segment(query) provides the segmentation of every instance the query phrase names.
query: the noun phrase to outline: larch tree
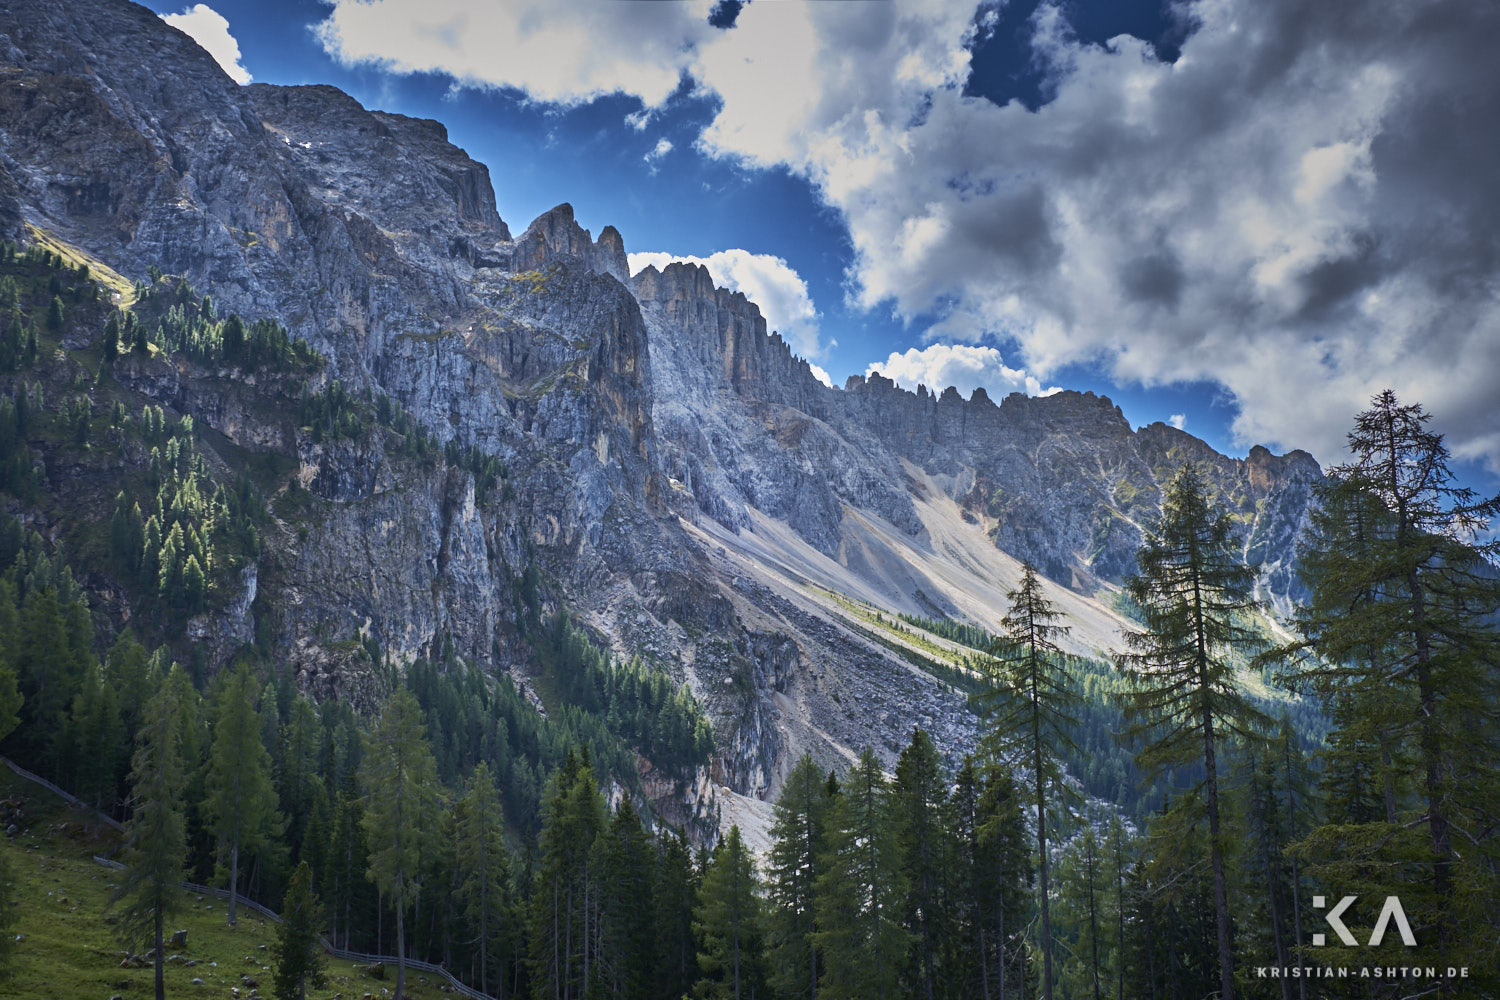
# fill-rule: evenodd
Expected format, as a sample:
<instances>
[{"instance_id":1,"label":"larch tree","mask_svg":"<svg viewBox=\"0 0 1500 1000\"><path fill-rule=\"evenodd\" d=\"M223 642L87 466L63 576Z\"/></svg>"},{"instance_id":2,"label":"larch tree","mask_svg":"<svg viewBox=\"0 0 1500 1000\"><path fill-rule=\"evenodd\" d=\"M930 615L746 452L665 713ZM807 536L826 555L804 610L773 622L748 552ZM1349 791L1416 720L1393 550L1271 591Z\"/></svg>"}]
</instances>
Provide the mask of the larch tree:
<instances>
[{"instance_id":1,"label":"larch tree","mask_svg":"<svg viewBox=\"0 0 1500 1000\"><path fill-rule=\"evenodd\" d=\"M1493 935L1482 930L1500 900L1500 814L1494 805L1500 792L1500 574L1495 564L1500 544L1489 531L1500 512L1500 497L1484 499L1455 480L1442 436L1426 427L1430 417L1420 404L1403 404L1388 390L1375 396L1348 436L1352 461L1331 470L1316 492L1319 503L1302 566L1312 597L1296 621L1305 642L1283 651L1295 660L1294 677L1324 698L1338 726L1329 741L1341 754L1330 762L1362 779L1364 802L1345 794L1332 803L1346 822L1316 830L1305 845L1313 852L1357 863L1341 872L1370 891L1399 892L1418 924L1432 927L1448 963L1492 969Z\"/></svg>"},{"instance_id":2,"label":"larch tree","mask_svg":"<svg viewBox=\"0 0 1500 1000\"><path fill-rule=\"evenodd\" d=\"M1153 776L1174 765L1201 764L1205 769L1203 806L1207 816L1221 1000L1231 1000L1235 994L1234 957L1221 819L1219 754L1232 734L1251 740L1269 721L1252 706L1236 680L1236 657L1260 645L1259 637L1243 623L1256 606L1250 594L1253 573L1243 562L1230 514L1212 503L1203 480L1191 465L1184 465L1164 488L1159 521L1147 530L1137 555L1138 571L1128 580L1127 591L1141 609L1145 629L1125 634L1127 650L1116 662L1130 684L1120 698L1133 737L1146 741L1136 763Z\"/></svg>"},{"instance_id":3,"label":"larch tree","mask_svg":"<svg viewBox=\"0 0 1500 1000\"><path fill-rule=\"evenodd\" d=\"M221 856L227 852L229 896L227 923L236 924L241 853L255 848L268 835L274 836L279 823L269 755L261 740L259 715L254 706L257 685L247 665L241 665L220 682L213 705L213 733L205 785L205 816L208 827L220 845Z\"/></svg>"},{"instance_id":4,"label":"larch tree","mask_svg":"<svg viewBox=\"0 0 1500 1000\"><path fill-rule=\"evenodd\" d=\"M156 1000L165 1000L163 939L166 918L181 904L179 884L183 876L186 848L186 823L183 800L186 777L177 728L178 707L174 686L165 682L146 705L132 762L130 810L121 859L126 865L112 903L123 906L119 926L122 937L133 947L148 941L153 955Z\"/></svg>"},{"instance_id":5,"label":"larch tree","mask_svg":"<svg viewBox=\"0 0 1500 1000\"><path fill-rule=\"evenodd\" d=\"M987 686L974 700L989 719L986 748L999 759L1021 759L1031 768L1036 819L1038 891L1040 913L1041 991L1045 1000L1053 997L1053 974L1048 833L1048 787L1060 788L1061 771L1056 754L1074 744L1070 732L1077 721L1072 713L1079 700L1075 683L1057 642L1069 629L1059 623L1062 616L1043 593L1035 568L1025 563L1020 586L1006 595L1010 605L985 665Z\"/></svg>"},{"instance_id":6,"label":"larch tree","mask_svg":"<svg viewBox=\"0 0 1500 1000\"><path fill-rule=\"evenodd\" d=\"M421 708L414 694L399 686L384 703L379 717L367 739L360 774L365 803L363 822L369 851L367 875L390 902L396 918L397 977L394 997L398 1000L404 995L406 964L405 916L409 907L418 896L423 847L434 819L438 800L436 764L427 741Z\"/></svg>"}]
</instances>

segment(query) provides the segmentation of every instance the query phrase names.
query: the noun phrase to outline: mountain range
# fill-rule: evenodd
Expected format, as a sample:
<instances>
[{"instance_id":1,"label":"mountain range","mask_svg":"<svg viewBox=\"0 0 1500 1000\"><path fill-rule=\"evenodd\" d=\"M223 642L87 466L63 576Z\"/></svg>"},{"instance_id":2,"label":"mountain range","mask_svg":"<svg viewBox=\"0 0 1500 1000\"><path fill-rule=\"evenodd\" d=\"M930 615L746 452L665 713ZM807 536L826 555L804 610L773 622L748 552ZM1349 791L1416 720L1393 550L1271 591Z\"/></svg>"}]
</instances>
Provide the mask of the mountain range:
<instances>
[{"instance_id":1,"label":"mountain range","mask_svg":"<svg viewBox=\"0 0 1500 1000\"><path fill-rule=\"evenodd\" d=\"M742 294L718 287L705 267L680 262L631 274L623 236L608 225L595 238L563 203L514 234L496 210L495 180L434 122L366 109L332 86L237 85L188 37L126 0L0 1L0 237L64 248L116 285L122 302L159 274L180 275L221 313L278 322L326 358L317 386L393 402L440 444L501 462L503 490L454 465L424 466L392 452L377 429L331 438L310 433L284 383L227 366L133 357L114 373L127 391L204 425L210 462L226 469L285 460L260 557L241 569L236 590L194 622L183 641L213 665L259 634L312 694L372 705L381 682L364 642L400 663L448 648L533 689L516 583L532 572L548 608L565 608L602 646L658 664L702 702L718 734L714 764L687 796L754 830L800 754L840 767L868 743L889 763L918 725L951 757L973 746L979 725L945 668L960 665L963 648L919 623L949 621L994 628L1027 561L1070 621L1069 652L1104 659L1131 623L1119 593L1164 481L1182 462L1198 462L1238 522L1261 599L1284 613L1300 595L1295 559L1319 465L1305 452L1226 457L1191 435L1159 422L1135 430L1109 398L1071 391L996 399L935 386L911 392L876 374L828 388ZM106 573L83 581L105 634L124 628L131 609ZM105 520L110 503L54 462L47 474ZM45 538L69 533L58 514L15 508Z\"/></svg>"}]
</instances>

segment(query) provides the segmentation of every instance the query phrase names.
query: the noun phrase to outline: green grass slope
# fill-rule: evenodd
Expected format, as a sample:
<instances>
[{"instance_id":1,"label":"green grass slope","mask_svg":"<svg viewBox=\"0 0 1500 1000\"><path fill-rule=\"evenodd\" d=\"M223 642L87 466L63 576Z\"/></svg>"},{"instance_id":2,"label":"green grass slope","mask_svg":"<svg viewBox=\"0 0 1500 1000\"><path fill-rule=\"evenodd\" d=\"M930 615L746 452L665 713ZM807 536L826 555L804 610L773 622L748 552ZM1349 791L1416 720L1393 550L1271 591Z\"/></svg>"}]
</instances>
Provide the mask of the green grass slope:
<instances>
[{"instance_id":1,"label":"green grass slope","mask_svg":"<svg viewBox=\"0 0 1500 1000\"><path fill-rule=\"evenodd\" d=\"M151 967L127 968L120 965L127 954L106 914L117 873L92 861L93 854L111 851L119 834L99 824L89 831L85 813L67 806L50 793L0 768L0 848L12 861L17 918L9 932L18 938L0 975L0 996L10 1000L69 1000L152 997L154 980ZM181 958L165 966L167 996L215 998L272 994L275 925L243 907L236 928L226 926L224 900L183 891L180 910L168 921L170 930L187 929L187 948L167 951ZM390 996L396 970L388 967L382 980L358 963L329 959L329 988L308 992L316 1000L354 1000ZM409 969L407 995L417 1000L431 1000L450 993L433 976ZM13 824L18 830L12 837L3 832ZM256 981L259 990L250 987L245 977Z\"/></svg>"}]
</instances>

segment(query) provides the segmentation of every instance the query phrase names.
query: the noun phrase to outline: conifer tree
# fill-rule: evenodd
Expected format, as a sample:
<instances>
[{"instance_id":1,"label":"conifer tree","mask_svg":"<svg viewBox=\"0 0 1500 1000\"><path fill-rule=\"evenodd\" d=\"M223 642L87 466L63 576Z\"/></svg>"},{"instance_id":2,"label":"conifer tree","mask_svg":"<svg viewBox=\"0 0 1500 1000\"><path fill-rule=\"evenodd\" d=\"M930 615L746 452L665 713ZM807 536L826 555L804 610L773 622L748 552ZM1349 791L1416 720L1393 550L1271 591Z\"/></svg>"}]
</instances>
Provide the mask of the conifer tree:
<instances>
[{"instance_id":1,"label":"conifer tree","mask_svg":"<svg viewBox=\"0 0 1500 1000\"><path fill-rule=\"evenodd\" d=\"M766 882L769 907L767 929L768 962L770 983L779 996L816 998L820 965L814 939L816 931L816 886L826 848L825 834L830 802L823 773L809 754L804 754L787 777L774 808L773 841L768 860Z\"/></svg>"},{"instance_id":2,"label":"conifer tree","mask_svg":"<svg viewBox=\"0 0 1500 1000\"><path fill-rule=\"evenodd\" d=\"M74 793L97 810L113 814L122 764L129 755L129 737L120 716L118 697L99 665L89 670L83 686L74 700L69 727L73 758L65 773L70 777Z\"/></svg>"},{"instance_id":3,"label":"conifer tree","mask_svg":"<svg viewBox=\"0 0 1500 1000\"><path fill-rule=\"evenodd\" d=\"M1331 470L1317 490L1318 506L1302 569L1313 596L1296 621L1314 658L1301 661L1296 678L1324 698L1336 720L1329 765L1346 770L1365 794L1364 802L1346 793L1330 797L1330 815L1346 821L1314 832L1305 850L1335 860L1337 874L1371 894L1399 894L1416 923L1432 926L1450 964L1477 963L1489 970L1481 915L1500 909L1500 819L1493 805L1500 796L1500 637L1494 610L1500 603L1500 574L1494 569L1500 541L1483 538L1500 511L1500 497L1485 499L1454 481L1442 436L1426 428L1429 416L1420 404L1402 404L1389 389L1373 398L1371 408L1357 416L1349 441L1353 461Z\"/></svg>"},{"instance_id":4,"label":"conifer tree","mask_svg":"<svg viewBox=\"0 0 1500 1000\"><path fill-rule=\"evenodd\" d=\"M368 876L391 903L396 919L397 977L394 997L398 1000L404 995L407 950L405 917L408 909L421 890L418 877L422 864L422 851L437 804L436 764L426 738L421 709L414 694L399 686L384 703L381 714L366 742L360 782L365 796L364 826L369 850Z\"/></svg>"},{"instance_id":5,"label":"conifer tree","mask_svg":"<svg viewBox=\"0 0 1500 1000\"><path fill-rule=\"evenodd\" d=\"M105 326L102 345L102 360L107 364L113 361L118 354L120 343L120 324L117 312L112 312Z\"/></svg>"},{"instance_id":6,"label":"conifer tree","mask_svg":"<svg viewBox=\"0 0 1500 1000\"><path fill-rule=\"evenodd\" d=\"M5 649L13 639L0 631L0 743L19 726L23 699L17 683L16 672L5 660ZM0 622L8 609L13 612L13 605L8 606L7 595L4 590L0 590Z\"/></svg>"},{"instance_id":7,"label":"conifer tree","mask_svg":"<svg viewBox=\"0 0 1500 1000\"><path fill-rule=\"evenodd\" d=\"M185 776L185 783L182 799L186 820L188 856L196 865L192 872L195 881L206 881L213 876L214 844L204 819L206 759L209 742L201 696L187 672L179 663L169 661L166 648L160 648L153 655L153 672L156 677L165 676L165 685L170 688L174 711L173 728Z\"/></svg>"},{"instance_id":8,"label":"conifer tree","mask_svg":"<svg viewBox=\"0 0 1500 1000\"><path fill-rule=\"evenodd\" d=\"M664 832L658 835L656 873L653 881L654 927L657 943L653 995L668 1000L677 1000L690 992L698 979L697 948L693 927L693 914L699 883L698 871L694 868L692 851L683 835Z\"/></svg>"},{"instance_id":9,"label":"conifer tree","mask_svg":"<svg viewBox=\"0 0 1500 1000\"><path fill-rule=\"evenodd\" d=\"M177 690L164 682L146 707L132 764L130 809L122 855L125 867L112 901L124 905L119 926L122 935L132 947L148 942L153 954L156 1000L165 1000L163 939L166 919L180 903L179 887L185 863L186 823L182 801L186 782L178 728Z\"/></svg>"},{"instance_id":10,"label":"conifer tree","mask_svg":"<svg viewBox=\"0 0 1500 1000\"><path fill-rule=\"evenodd\" d=\"M1146 630L1125 634L1128 651L1117 662L1131 684L1121 699L1133 736L1147 741L1136 762L1153 775L1172 765L1201 763L1205 769L1204 804L1208 824L1221 1000L1232 1000L1235 992L1234 959L1219 793L1219 754L1232 733L1251 740L1267 721L1250 703L1236 681L1233 655L1258 645L1259 639L1240 622L1256 607L1249 593L1253 574L1243 563L1229 513L1212 505L1204 482L1191 466L1183 466L1164 489L1159 523L1147 530L1137 556L1138 572L1128 580L1127 591L1141 609Z\"/></svg>"},{"instance_id":11,"label":"conifer tree","mask_svg":"<svg viewBox=\"0 0 1500 1000\"><path fill-rule=\"evenodd\" d=\"M239 360L245 344L245 330L243 322L237 314L231 314L224 323L221 336L222 353L225 359L232 362Z\"/></svg>"},{"instance_id":12,"label":"conifer tree","mask_svg":"<svg viewBox=\"0 0 1500 1000\"><path fill-rule=\"evenodd\" d=\"M325 961L319 931L321 920L321 907L313 890L313 873L304 861L294 871L282 904L282 922L278 925L274 950L274 996L279 1000L306 1000L307 987L321 988L326 985Z\"/></svg>"},{"instance_id":13,"label":"conifer tree","mask_svg":"<svg viewBox=\"0 0 1500 1000\"><path fill-rule=\"evenodd\" d=\"M952 904L947 896L948 880L955 860L952 839L943 826L947 804L946 788L937 752L929 736L918 727L898 760L891 796L892 824L907 889L901 920L912 938L903 978L905 995L932 1000L939 992L940 954L955 930L951 925Z\"/></svg>"},{"instance_id":14,"label":"conifer tree","mask_svg":"<svg viewBox=\"0 0 1500 1000\"><path fill-rule=\"evenodd\" d=\"M1032 768L1038 857L1042 997L1051 1000L1053 986L1047 809L1047 787L1059 787L1061 773L1056 754L1074 744L1069 732L1076 721L1072 713L1079 700L1072 677L1056 640L1069 630L1056 622L1062 617L1043 593L1034 567L1025 563L1020 586L1006 595L1011 607L1002 621L986 669L989 687L974 699L990 717L990 730L986 737L989 752L1003 759L1018 757Z\"/></svg>"},{"instance_id":15,"label":"conifer tree","mask_svg":"<svg viewBox=\"0 0 1500 1000\"><path fill-rule=\"evenodd\" d=\"M45 763L45 769L67 780L58 768L68 754L68 713L93 661L91 650L92 634L86 607L71 595L77 592L66 572L45 583L29 582L18 620L18 632L12 663L22 697L20 736L33 759Z\"/></svg>"},{"instance_id":16,"label":"conifer tree","mask_svg":"<svg viewBox=\"0 0 1500 1000\"><path fill-rule=\"evenodd\" d=\"M280 726L279 765L276 770L278 791L282 809L289 820L284 843L295 854L300 856L306 825L311 817L314 799L324 791L319 774L320 755L322 748L322 729L317 709L310 699L298 692L292 695L285 724Z\"/></svg>"},{"instance_id":17,"label":"conifer tree","mask_svg":"<svg viewBox=\"0 0 1500 1000\"><path fill-rule=\"evenodd\" d=\"M893 1000L900 996L899 971L911 942L901 923L901 903L907 891L890 816L888 783L880 763L869 746L865 748L843 783L830 816L826 858L816 886L816 915L819 930L813 937L825 960L819 995L826 1000Z\"/></svg>"},{"instance_id":18,"label":"conifer tree","mask_svg":"<svg viewBox=\"0 0 1500 1000\"><path fill-rule=\"evenodd\" d=\"M950 996L1006 1000L1024 995L1026 979L1025 935L1031 919L1030 896L1031 872L1029 838L1022 812L1022 798L1009 771L992 762L984 767L971 756L966 756L957 773L948 811L948 825L955 842L955 852L951 904L959 938L951 944L956 967L949 978Z\"/></svg>"},{"instance_id":19,"label":"conifer tree","mask_svg":"<svg viewBox=\"0 0 1500 1000\"><path fill-rule=\"evenodd\" d=\"M596 941L598 890L592 847L606 824L606 809L586 753L579 759L570 748L560 769L549 780L549 789L544 800L539 865L533 885L531 913L530 962L533 997L542 1000L581 1000L597 959Z\"/></svg>"},{"instance_id":20,"label":"conifer tree","mask_svg":"<svg viewBox=\"0 0 1500 1000\"><path fill-rule=\"evenodd\" d=\"M655 949L654 930L641 916L654 911L654 860L651 842L628 798L622 800L614 817L596 842L600 892L598 981L605 996L619 1000L645 996L650 984Z\"/></svg>"},{"instance_id":21,"label":"conifer tree","mask_svg":"<svg viewBox=\"0 0 1500 1000\"><path fill-rule=\"evenodd\" d=\"M342 947L351 948L357 919L363 931L368 915L377 908L370 896L370 883L365 876L368 866L368 852L367 841L363 834L363 804L357 790L351 786L339 792L334 812L332 837L328 854L328 874L325 878L336 944L342 931Z\"/></svg>"},{"instance_id":22,"label":"conifer tree","mask_svg":"<svg viewBox=\"0 0 1500 1000\"><path fill-rule=\"evenodd\" d=\"M471 775L468 792L459 803L456 815L457 861L462 877L460 888L470 923L476 929L479 954L479 975L481 992L504 998L506 982L503 973L509 962L510 926L510 873L509 858L502 841L503 819L498 791L486 762L479 762ZM492 994L490 982L497 984L498 990Z\"/></svg>"},{"instance_id":23,"label":"conifer tree","mask_svg":"<svg viewBox=\"0 0 1500 1000\"><path fill-rule=\"evenodd\" d=\"M258 689L247 665L240 665L221 682L215 697L213 736L206 779L205 818L222 851L228 850L230 896L226 919L231 926L236 923L241 853L250 851L280 826L270 774L270 759L260 739L260 720L253 703Z\"/></svg>"},{"instance_id":24,"label":"conifer tree","mask_svg":"<svg viewBox=\"0 0 1500 1000\"><path fill-rule=\"evenodd\" d=\"M1125 997L1199 998L1216 996L1221 988L1212 874L1202 862L1207 850L1202 812L1190 804L1167 803L1149 822L1139 861L1126 878L1127 934L1124 974Z\"/></svg>"},{"instance_id":25,"label":"conifer tree","mask_svg":"<svg viewBox=\"0 0 1500 1000\"><path fill-rule=\"evenodd\" d=\"M715 851L704 875L695 912L695 926L702 941L699 964L706 976L698 984L697 995L708 1000L750 1000L763 992L762 958L763 916L753 858L742 840L738 826L732 826L725 840Z\"/></svg>"},{"instance_id":26,"label":"conifer tree","mask_svg":"<svg viewBox=\"0 0 1500 1000\"><path fill-rule=\"evenodd\" d=\"M1104 963L1108 956L1108 943L1103 939L1108 920L1104 858L1093 826L1089 823L1069 844L1059 865L1058 876L1064 940L1071 936L1070 960L1063 962L1062 978L1068 996L1102 1000L1108 975Z\"/></svg>"},{"instance_id":27,"label":"conifer tree","mask_svg":"<svg viewBox=\"0 0 1500 1000\"><path fill-rule=\"evenodd\" d=\"M130 576L136 575L140 571L141 549L145 541L143 523L139 505L133 503L123 490L117 494L110 527L111 552L122 572Z\"/></svg>"}]
</instances>

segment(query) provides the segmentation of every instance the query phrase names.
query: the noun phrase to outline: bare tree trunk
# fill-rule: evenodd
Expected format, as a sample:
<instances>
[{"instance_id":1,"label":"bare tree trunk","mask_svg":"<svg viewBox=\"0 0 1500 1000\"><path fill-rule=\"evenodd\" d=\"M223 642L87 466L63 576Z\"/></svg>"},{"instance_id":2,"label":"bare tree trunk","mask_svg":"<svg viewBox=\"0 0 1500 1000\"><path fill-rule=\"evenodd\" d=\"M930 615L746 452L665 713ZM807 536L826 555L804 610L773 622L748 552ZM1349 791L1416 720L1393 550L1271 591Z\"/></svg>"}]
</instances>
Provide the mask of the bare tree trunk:
<instances>
[{"instance_id":1,"label":"bare tree trunk","mask_svg":"<svg viewBox=\"0 0 1500 1000\"><path fill-rule=\"evenodd\" d=\"M236 841L231 848L231 856L229 890L229 904L227 921L230 926L235 926L237 922L237 899L239 860L239 845Z\"/></svg>"},{"instance_id":2,"label":"bare tree trunk","mask_svg":"<svg viewBox=\"0 0 1500 1000\"><path fill-rule=\"evenodd\" d=\"M394 1000L402 1000L404 992L406 965L404 926L404 906L399 901L396 910L396 923L397 979Z\"/></svg>"}]
</instances>

